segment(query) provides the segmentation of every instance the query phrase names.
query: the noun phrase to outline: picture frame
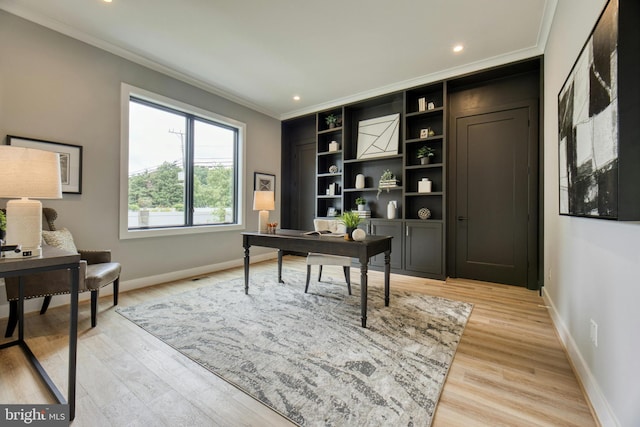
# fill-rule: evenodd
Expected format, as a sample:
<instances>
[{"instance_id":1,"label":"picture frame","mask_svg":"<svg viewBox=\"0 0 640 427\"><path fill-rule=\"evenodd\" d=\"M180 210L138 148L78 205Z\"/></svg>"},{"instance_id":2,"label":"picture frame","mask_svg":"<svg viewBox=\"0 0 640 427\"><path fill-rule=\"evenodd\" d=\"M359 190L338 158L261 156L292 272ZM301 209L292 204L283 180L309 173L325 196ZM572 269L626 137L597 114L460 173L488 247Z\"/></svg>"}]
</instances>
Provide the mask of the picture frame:
<instances>
[{"instance_id":1,"label":"picture frame","mask_svg":"<svg viewBox=\"0 0 640 427\"><path fill-rule=\"evenodd\" d=\"M336 217L337 215L337 211L335 207L329 207L327 210L327 217Z\"/></svg>"},{"instance_id":2,"label":"picture frame","mask_svg":"<svg viewBox=\"0 0 640 427\"><path fill-rule=\"evenodd\" d=\"M420 138L427 138L429 135L429 129L427 128L425 129L421 129L420 132Z\"/></svg>"},{"instance_id":3,"label":"picture frame","mask_svg":"<svg viewBox=\"0 0 640 427\"><path fill-rule=\"evenodd\" d=\"M558 94L559 214L604 219L614 219L618 217L619 196L618 192L619 160L618 86L624 90L618 80L618 23L616 17L618 13L618 0L609 0L588 37Z\"/></svg>"},{"instance_id":4,"label":"picture frame","mask_svg":"<svg viewBox=\"0 0 640 427\"><path fill-rule=\"evenodd\" d=\"M83 147L78 145L49 141L45 140L9 135L7 137L7 145L26 148L30 148L59 153L60 157L61 181L62 193L73 194L82 194L82 165Z\"/></svg>"},{"instance_id":5,"label":"picture frame","mask_svg":"<svg viewBox=\"0 0 640 427\"><path fill-rule=\"evenodd\" d=\"M276 185L276 176L273 174L258 172L254 172L254 191L273 191L275 197Z\"/></svg>"}]
</instances>

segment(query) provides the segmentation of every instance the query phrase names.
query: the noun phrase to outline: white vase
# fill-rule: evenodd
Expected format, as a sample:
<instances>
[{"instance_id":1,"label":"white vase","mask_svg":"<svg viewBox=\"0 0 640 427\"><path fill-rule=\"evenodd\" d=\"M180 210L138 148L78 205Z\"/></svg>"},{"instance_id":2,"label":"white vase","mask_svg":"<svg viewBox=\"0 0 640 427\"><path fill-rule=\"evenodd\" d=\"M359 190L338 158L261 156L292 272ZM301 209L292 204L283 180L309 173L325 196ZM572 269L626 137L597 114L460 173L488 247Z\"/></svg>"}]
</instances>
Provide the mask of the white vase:
<instances>
[{"instance_id":1,"label":"white vase","mask_svg":"<svg viewBox=\"0 0 640 427\"><path fill-rule=\"evenodd\" d=\"M365 188L365 176L362 174L358 174L356 177L355 184L355 188L357 189L361 189Z\"/></svg>"},{"instance_id":2,"label":"white vase","mask_svg":"<svg viewBox=\"0 0 640 427\"><path fill-rule=\"evenodd\" d=\"M396 205L396 201L390 201L387 206L387 219L395 219L396 215L396 209L397 209Z\"/></svg>"}]
</instances>

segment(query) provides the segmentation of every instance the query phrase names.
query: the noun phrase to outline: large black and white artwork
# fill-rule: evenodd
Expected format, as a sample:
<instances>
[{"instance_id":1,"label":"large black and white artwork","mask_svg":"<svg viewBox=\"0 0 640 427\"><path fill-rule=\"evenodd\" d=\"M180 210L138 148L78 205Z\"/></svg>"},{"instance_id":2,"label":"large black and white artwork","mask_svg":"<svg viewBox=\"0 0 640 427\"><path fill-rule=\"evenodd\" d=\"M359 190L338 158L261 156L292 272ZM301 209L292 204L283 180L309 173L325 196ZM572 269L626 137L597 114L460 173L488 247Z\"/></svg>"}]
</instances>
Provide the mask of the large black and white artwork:
<instances>
[{"instance_id":1,"label":"large black and white artwork","mask_svg":"<svg viewBox=\"0 0 640 427\"><path fill-rule=\"evenodd\" d=\"M616 218L618 213L618 97L617 76L618 0L610 0L580 54L558 96L559 134L559 172L560 214L601 218Z\"/></svg>"}]
</instances>

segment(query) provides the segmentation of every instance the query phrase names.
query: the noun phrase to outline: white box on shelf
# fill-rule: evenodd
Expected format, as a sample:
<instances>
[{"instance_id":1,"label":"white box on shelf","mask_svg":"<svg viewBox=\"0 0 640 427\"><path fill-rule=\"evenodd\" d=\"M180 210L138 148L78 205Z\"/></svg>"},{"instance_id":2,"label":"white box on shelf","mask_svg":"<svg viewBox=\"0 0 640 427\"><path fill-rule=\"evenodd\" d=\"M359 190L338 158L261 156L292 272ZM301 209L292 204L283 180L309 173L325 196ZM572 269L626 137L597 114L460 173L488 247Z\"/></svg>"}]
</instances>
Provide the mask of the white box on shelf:
<instances>
[{"instance_id":1,"label":"white box on shelf","mask_svg":"<svg viewBox=\"0 0 640 427\"><path fill-rule=\"evenodd\" d=\"M418 192L421 193L430 193L432 190L432 182L427 178L422 178L422 180L418 182Z\"/></svg>"}]
</instances>

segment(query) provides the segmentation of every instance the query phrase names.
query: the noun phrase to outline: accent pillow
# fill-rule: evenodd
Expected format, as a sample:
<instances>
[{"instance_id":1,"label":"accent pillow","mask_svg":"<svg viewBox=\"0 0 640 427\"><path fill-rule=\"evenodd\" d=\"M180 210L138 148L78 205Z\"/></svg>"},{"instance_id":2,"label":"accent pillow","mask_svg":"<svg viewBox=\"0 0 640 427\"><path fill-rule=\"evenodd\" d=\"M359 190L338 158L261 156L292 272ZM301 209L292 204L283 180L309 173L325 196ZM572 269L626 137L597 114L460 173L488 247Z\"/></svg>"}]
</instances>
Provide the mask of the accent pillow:
<instances>
[{"instance_id":1,"label":"accent pillow","mask_svg":"<svg viewBox=\"0 0 640 427\"><path fill-rule=\"evenodd\" d=\"M78 252L73 240L72 236L68 229L64 228L55 231L51 231L43 230L42 233L44 241L49 245L60 249L76 253Z\"/></svg>"}]
</instances>

